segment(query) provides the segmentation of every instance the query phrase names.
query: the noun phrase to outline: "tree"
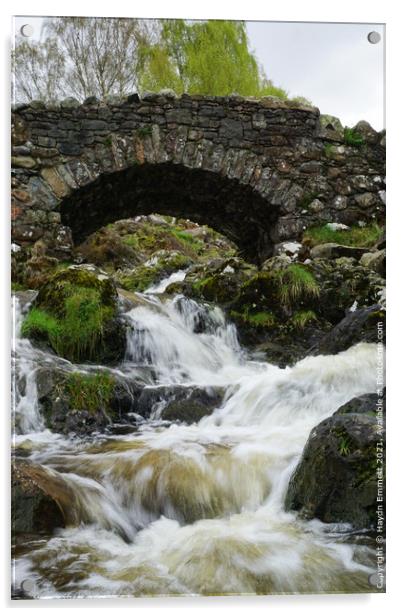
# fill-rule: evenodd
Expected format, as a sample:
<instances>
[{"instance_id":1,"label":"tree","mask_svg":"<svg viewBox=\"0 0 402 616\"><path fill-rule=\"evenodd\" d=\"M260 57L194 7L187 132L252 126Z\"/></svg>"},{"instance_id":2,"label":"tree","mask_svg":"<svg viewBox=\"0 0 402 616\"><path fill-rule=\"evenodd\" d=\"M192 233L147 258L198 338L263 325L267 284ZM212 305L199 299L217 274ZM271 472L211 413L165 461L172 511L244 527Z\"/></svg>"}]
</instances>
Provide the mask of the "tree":
<instances>
[{"instance_id":1,"label":"tree","mask_svg":"<svg viewBox=\"0 0 402 616\"><path fill-rule=\"evenodd\" d=\"M111 94L124 95L138 90L138 80L140 56L139 51L152 41L152 28L147 20L140 20L120 18L94 18L65 17L46 19L43 30L44 36L43 42L27 41L19 38L13 55L15 80L14 87L14 96L17 101L25 101L34 98L45 100L73 96L80 100L92 95L102 99Z\"/></svg>"},{"instance_id":2,"label":"tree","mask_svg":"<svg viewBox=\"0 0 402 616\"><path fill-rule=\"evenodd\" d=\"M13 99L17 102L33 100L48 100L57 98L60 94L65 74L65 59L59 50L56 41L47 38L43 43L25 41L22 37L17 40L16 47L12 55L13 73L12 89L13 93Z\"/></svg>"},{"instance_id":3,"label":"tree","mask_svg":"<svg viewBox=\"0 0 402 616\"><path fill-rule=\"evenodd\" d=\"M157 90L170 86L179 93L183 92L214 95L227 95L233 93L248 96L258 96L272 94L284 98L288 95L284 90L275 87L266 77L250 49L244 22L222 21L212 20L200 22L187 22L183 20L161 20L159 34L155 43L142 49L142 62L140 66L140 85L141 89Z\"/></svg>"},{"instance_id":4,"label":"tree","mask_svg":"<svg viewBox=\"0 0 402 616\"><path fill-rule=\"evenodd\" d=\"M63 17L45 19L41 41L28 41L19 37L13 56L14 66L14 100L24 102L34 99L49 100L72 96L81 101L90 96L95 96L102 99L111 94L123 96L136 91L158 91L163 88L172 88L179 94L184 92L211 95L227 95L233 93L256 97L272 94L286 99L287 93L270 82L250 49L244 22L223 21L145 20L114 18Z\"/></svg>"},{"instance_id":5,"label":"tree","mask_svg":"<svg viewBox=\"0 0 402 616\"><path fill-rule=\"evenodd\" d=\"M138 90L137 80L139 59L138 50L145 45L147 26L147 22L134 19L122 18L95 18L65 17L55 19L48 19L45 26L47 34L57 39L61 51L69 59L66 63L66 79L73 95L80 99L90 96L104 97L111 94L121 95Z\"/></svg>"}]
</instances>

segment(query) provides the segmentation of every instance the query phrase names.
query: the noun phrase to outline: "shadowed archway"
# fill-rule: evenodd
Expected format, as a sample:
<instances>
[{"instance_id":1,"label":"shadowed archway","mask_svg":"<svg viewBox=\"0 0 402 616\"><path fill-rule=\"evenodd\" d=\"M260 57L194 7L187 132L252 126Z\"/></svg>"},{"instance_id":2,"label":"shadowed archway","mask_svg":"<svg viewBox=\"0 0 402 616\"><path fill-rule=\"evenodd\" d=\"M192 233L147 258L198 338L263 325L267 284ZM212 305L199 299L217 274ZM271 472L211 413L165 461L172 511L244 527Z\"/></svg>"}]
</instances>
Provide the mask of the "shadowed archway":
<instances>
[{"instance_id":1,"label":"shadowed archway","mask_svg":"<svg viewBox=\"0 0 402 616\"><path fill-rule=\"evenodd\" d=\"M100 176L92 183L76 191L60 203L61 222L71 229L74 243L79 244L89 235L101 227L120 219L149 214L156 212L181 218L188 218L199 224L205 224L226 236L237 245L241 254L251 261L258 262L268 257L272 252L272 244L270 232L274 225L277 217L277 208L269 207L262 197L249 186L240 184L237 180L225 178L218 174L200 169L192 169L171 163L155 164L144 163L122 171ZM264 206L267 212L263 226L261 222L261 210Z\"/></svg>"}]
</instances>

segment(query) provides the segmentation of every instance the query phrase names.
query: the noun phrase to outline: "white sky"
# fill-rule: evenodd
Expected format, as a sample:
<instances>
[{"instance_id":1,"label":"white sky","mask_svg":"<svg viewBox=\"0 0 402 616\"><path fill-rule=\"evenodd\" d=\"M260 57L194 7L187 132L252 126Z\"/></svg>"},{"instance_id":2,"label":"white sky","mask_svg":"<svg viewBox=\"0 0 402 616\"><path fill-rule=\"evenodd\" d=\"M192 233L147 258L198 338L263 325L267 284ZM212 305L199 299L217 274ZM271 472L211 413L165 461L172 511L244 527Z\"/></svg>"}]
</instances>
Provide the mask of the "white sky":
<instances>
[{"instance_id":1,"label":"white sky","mask_svg":"<svg viewBox=\"0 0 402 616\"><path fill-rule=\"evenodd\" d=\"M247 29L251 46L269 78L277 85L283 87L292 96L304 96L312 101L321 111L339 117L344 125L352 126L362 119L367 120L376 130L384 128L383 91L384 67L384 44L385 28L379 24L288 23L280 22L247 22ZM16 31L25 23L30 23L34 28L34 38L39 38L43 19L36 17L18 17L15 21ZM375 45L368 43L367 34L374 30L381 34L381 41Z\"/></svg>"},{"instance_id":2,"label":"white sky","mask_svg":"<svg viewBox=\"0 0 402 616\"><path fill-rule=\"evenodd\" d=\"M339 117L344 125L352 126L363 119L369 122L377 130L384 128L383 108L384 46L385 29L382 25L297 23L248 22L247 27L251 46L264 67L266 74L275 84L284 88L293 96L301 95L311 100L321 111ZM377 44L370 44L367 39L367 34L374 30L381 34L381 41Z\"/></svg>"}]
</instances>

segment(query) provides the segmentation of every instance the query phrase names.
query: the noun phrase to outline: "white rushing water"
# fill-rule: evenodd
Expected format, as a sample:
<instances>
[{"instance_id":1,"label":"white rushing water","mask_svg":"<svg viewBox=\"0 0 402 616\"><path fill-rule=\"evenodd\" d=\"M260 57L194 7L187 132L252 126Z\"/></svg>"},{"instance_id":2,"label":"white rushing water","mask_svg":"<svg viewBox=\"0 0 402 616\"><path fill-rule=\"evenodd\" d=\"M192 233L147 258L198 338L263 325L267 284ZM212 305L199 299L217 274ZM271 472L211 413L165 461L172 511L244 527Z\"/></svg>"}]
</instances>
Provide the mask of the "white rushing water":
<instances>
[{"instance_id":1,"label":"white rushing water","mask_svg":"<svg viewBox=\"0 0 402 616\"><path fill-rule=\"evenodd\" d=\"M57 437L48 444L44 438L37 447L32 432L43 430L34 389L34 378L23 360L18 364L27 381L25 396L16 401L16 414L24 416L19 444L32 441L30 460L41 468L52 493L62 484L66 493L74 496L61 501L71 525L48 538L35 541L16 558L15 587L28 578L36 581L36 596L126 596L150 594L229 594L285 592L340 592L369 590L367 580L372 564L370 548L346 543L333 528L316 521L305 522L283 508L287 485L312 428L353 397L376 390L376 345L363 343L335 356L308 357L291 368L281 369L267 363L248 361L238 344L235 327L227 323L222 312L179 297L163 303L155 296L149 296L148 303L132 309L127 316L132 326L128 337L127 356L121 369L126 372L141 364L153 367L156 385L217 386L227 389L222 406L196 424L154 428L153 424L144 424L140 430L129 435L86 441ZM15 352L29 359L29 341L18 339Z\"/></svg>"},{"instance_id":2,"label":"white rushing water","mask_svg":"<svg viewBox=\"0 0 402 616\"><path fill-rule=\"evenodd\" d=\"M178 270L167 277L163 279L159 282L152 285L145 291L145 294L159 294L164 293L168 286L176 282L180 282L184 280L186 276L186 270Z\"/></svg>"}]
</instances>

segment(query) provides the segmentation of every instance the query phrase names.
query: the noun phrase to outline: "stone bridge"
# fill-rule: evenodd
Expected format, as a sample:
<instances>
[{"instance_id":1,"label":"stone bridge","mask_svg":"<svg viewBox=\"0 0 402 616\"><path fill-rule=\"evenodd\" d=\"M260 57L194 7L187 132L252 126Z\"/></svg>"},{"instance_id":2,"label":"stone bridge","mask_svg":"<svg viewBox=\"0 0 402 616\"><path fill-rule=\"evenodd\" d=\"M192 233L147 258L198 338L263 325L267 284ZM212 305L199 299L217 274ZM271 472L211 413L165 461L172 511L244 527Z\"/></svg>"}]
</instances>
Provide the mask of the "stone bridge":
<instances>
[{"instance_id":1,"label":"stone bridge","mask_svg":"<svg viewBox=\"0 0 402 616\"><path fill-rule=\"evenodd\" d=\"M12 241L28 248L40 238L46 242L49 254L68 259L72 248L101 226L119 219L155 212L186 218L213 227L235 242L249 260L260 261L272 254L273 243L300 237L306 227L332 222L350 224L384 218L384 190L385 134L376 132L364 121L355 128L363 137L363 144L351 146L335 120L321 115L318 109L269 97L259 100L238 97L180 96L166 90L158 94L132 95L125 99L109 98L105 103L89 97L82 105L72 98L49 106L37 101L13 108L12 139Z\"/></svg>"}]
</instances>

